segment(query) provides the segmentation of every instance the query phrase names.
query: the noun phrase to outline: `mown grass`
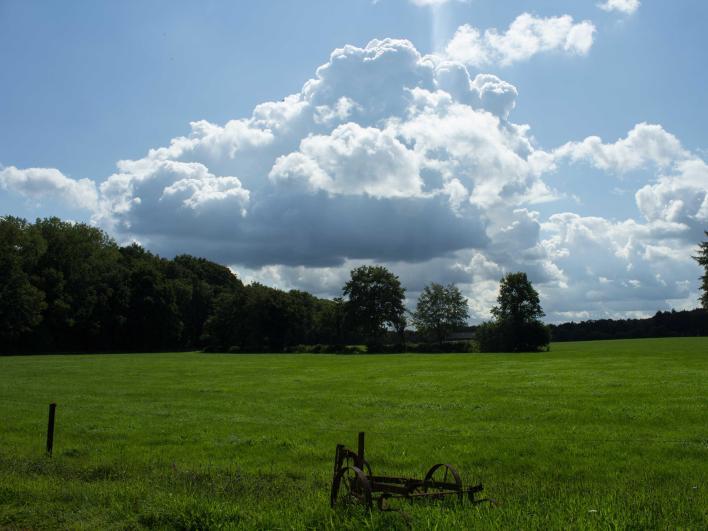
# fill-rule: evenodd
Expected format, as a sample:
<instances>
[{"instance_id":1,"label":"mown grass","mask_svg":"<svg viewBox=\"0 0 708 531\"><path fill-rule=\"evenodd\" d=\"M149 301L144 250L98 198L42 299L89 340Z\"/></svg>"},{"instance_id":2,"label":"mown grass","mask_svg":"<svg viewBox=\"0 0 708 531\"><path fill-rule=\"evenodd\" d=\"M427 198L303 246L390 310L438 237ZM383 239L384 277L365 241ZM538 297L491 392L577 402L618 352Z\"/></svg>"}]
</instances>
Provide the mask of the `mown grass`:
<instances>
[{"instance_id":1,"label":"mown grass","mask_svg":"<svg viewBox=\"0 0 708 531\"><path fill-rule=\"evenodd\" d=\"M307 528L520 528L525 529L708 528L708 338L687 338L554 344L550 353L528 354L384 355L380 356L180 354L0 357L0 528L62 528L83 529L166 528L187 529L226 528L272 529ZM422 476L430 465L443 461L455 464L467 482L484 482L486 494L500 501L499 507L422 504L401 505L402 512L331 511L327 504L335 443L354 445L359 430L367 431L367 456L376 473ZM47 404L58 402L54 458L44 457Z\"/></svg>"}]
</instances>

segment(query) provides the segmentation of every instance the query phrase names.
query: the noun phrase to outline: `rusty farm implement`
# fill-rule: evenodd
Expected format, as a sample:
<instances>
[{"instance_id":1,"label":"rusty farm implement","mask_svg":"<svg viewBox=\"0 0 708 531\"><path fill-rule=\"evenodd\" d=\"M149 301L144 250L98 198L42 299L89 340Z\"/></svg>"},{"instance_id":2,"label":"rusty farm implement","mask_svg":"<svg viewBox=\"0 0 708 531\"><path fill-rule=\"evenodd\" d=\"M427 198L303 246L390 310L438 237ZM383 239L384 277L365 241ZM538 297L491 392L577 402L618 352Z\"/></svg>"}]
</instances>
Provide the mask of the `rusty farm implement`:
<instances>
[{"instance_id":1,"label":"rusty farm implement","mask_svg":"<svg viewBox=\"0 0 708 531\"><path fill-rule=\"evenodd\" d=\"M436 464L429 469L423 479L403 477L374 475L370 465L364 456L364 433L360 433L357 452L343 445L337 445L336 449L330 502L332 507L343 505L358 504L370 509L375 502L380 510L390 510L389 500L403 499L412 502L417 499L441 500L450 497L462 502L466 498L473 504L494 501L488 498L476 499L475 495L483 490L483 484L464 487L460 475L454 467L445 463Z\"/></svg>"}]
</instances>

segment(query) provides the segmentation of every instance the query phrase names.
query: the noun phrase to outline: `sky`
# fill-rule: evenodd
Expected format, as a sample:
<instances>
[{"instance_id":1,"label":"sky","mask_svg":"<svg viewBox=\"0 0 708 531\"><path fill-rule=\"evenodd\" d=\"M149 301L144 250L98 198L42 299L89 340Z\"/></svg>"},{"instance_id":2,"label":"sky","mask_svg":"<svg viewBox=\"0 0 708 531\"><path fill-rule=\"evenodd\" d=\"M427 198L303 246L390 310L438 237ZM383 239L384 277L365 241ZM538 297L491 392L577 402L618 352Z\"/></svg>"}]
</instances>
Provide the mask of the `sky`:
<instances>
[{"instance_id":1,"label":"sky","mask_svg":"<svg viewBox=\"0 0 708 531\"><path fill-rule=\"evenodd\" d=\"M0 214L33 218L50 216L97 225L121 243L137 242L167 258L187 252L226 264L244 280L337 297L353 266L382 263L400 277L412 308L419 291L429 282L456 283L468 298L473 323L488 318L502 274L524 270L538 289L548 322L653 315L656 311L697 307L700 267L690 258L708 228L707 37L708 3L701 0L579 0L575 1L419 0L340 0L55 2L0 0Z\"/></svg>"}]
</instances>

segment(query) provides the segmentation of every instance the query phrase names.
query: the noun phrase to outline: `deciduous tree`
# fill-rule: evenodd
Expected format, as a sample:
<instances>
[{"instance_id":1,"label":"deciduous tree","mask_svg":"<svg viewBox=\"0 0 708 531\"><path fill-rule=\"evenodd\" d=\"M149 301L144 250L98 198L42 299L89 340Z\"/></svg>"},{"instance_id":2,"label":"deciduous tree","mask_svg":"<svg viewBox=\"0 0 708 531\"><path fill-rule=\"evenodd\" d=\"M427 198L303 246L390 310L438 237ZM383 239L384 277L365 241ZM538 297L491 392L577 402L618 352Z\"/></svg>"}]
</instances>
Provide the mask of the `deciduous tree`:
<instances>
[{"instance_id":1,"label":"deciduous tree","mask_svg":"<svg viewBox=\"0 0 708 531\"><path fill-rule=\"evenodd\" d=\"M425 287L418 300L416 310L413 316L413 322L418 332L426 336L433 337L438 343L442 344L449 333L466 325L469 314L467 302L458 288L452 284L446 286L436 283L432 283Z\"/></svg>"},{"instance_id":2,"label":"deciduous tree","mask_svg":"<svg viewBox=\"0 0 708 531\"><path fill-rule=\"evenodd\" d=\"M540 301L538 293L533 287L531 283L528 279L526 273L520 272L506 274L501 280L499 294L497 298L498 306L493 307L491 310L492 315L498 320L517 322L527 322L539 319L545 315L540 305Z\"/></svg>"},{"instance_id":3,"label":"deciduous tree","mask_svg":"<svg viewBox=\"0 0 708 531\"><path fill-rule=\"evenodd\" d=\"M699 246L698 255L693 258L704 268L704 274L701 278L701 289L703 293L700 299L703 308L708 310L708 241L704 241ZM705 235L708 236L708 231L705 231Z\"/></svg>"},{"instance_id":4,"label":"deciduous tree","mask_svg":"<svg viewBox=\"0 0 708 531\"><path fill-rule=\"evenodd\" d=\"M401 327L405 325L405 309L403 304L405 291L397 277L383 266L361 266L351 271L351 278L343 288L343 295L347 298L346 307L348 321L358 328L367 339L368 344L375 347L381 344L383 335L387 327L395 329L400 333Z\"/></svg>"},{"instance_id":5,"label":"deciduous tree","mask_svg":"<svg viewBox=\"0 0 708 531\"><path fill-rule=\"evenodd\" d=\"M495 317L495 321L484 324L477 329L476 336L482 351L534 351L548 345L550 341L550 334L548 329L539 319L545 315L541 307L538 293L533 287L526 274L522 272L505 274L500 283L500 290L497 300L498 305L491 309L491 313Z\"/></svg>"}]
</instances>

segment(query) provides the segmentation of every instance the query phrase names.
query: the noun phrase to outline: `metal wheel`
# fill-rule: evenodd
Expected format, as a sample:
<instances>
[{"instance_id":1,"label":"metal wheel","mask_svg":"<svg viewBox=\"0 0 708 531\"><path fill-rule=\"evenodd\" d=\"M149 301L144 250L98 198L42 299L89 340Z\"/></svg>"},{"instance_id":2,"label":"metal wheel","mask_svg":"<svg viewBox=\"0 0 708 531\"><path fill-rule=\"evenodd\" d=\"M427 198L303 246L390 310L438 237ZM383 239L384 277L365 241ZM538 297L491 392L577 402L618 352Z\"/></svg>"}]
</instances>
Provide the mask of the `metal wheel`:
<instances>
[{"instance_id":1,"label":"metal wheel","mask_svg":"<svg viewBox=\"0 0 708 531\"><path fill-rule=\"evenodd\" d=\"M365 459L362 460L362 466L360 467L357 465L358 458L351 455L347 455L343 460L342 467L356 467L361 469L367 477L373 476L371 467L367 460Z\"/></svg>"},{"instance_id":2,"label":"metal wheel","mask_svg":"<svg viewBox=\"0 0 708 531\"><path fill-rule=\"evenodd\" d=\"M440 500L448 493L455 493L461 503L464 497L462 482L459 473L450 464L437 464L430 468L423 481L423 492L439 493Z\"/></svg>"},{"instance_id":3,"label":"metal wheel","mask_svg":"<svg viewBox=\"0 0 708 531\"><path fill-rule=\"evenodd\" d=\"M331 494L331 507L356 504L362 505L368 509L372 509L372 495L371 486L365 474L358 468L354 466L348 466L340 469L333 479Z\"/></svg>"}]
</instances>

